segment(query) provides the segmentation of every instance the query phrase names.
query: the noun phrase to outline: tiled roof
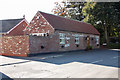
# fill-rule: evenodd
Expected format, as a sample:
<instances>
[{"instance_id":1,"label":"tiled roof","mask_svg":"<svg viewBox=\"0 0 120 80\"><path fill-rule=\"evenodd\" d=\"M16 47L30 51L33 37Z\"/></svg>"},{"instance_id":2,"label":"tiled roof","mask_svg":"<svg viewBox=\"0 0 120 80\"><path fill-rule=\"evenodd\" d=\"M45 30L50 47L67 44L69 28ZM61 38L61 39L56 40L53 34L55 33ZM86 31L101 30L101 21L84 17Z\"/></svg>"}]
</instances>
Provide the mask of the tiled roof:
<instances>
[{"instance_id":1,"label":"tiled roof","mask_svg":"<svg viewBox=\"0 0 120 80\"><path fill-rule=\"evenodd\" d=\"M94 34L101 34L90 24L86 23L74 20L69 19L54 15L46 13L39 11L48 22L50 23L52 27L58 30L63 30L77 32L83 33Z\"/></svg>"},{"instance_id":2,"label":"tiled roof","mask_svg":"<svg viewBox=\"0 0 120 80\"><path fill-rule=\"evenodd\" d=\"M25 18L20 18L22 19L12 19L4 20L0 20L0 32L3 32L4 33L8 31L14 27Z\"/></svg>"}]
</instances>

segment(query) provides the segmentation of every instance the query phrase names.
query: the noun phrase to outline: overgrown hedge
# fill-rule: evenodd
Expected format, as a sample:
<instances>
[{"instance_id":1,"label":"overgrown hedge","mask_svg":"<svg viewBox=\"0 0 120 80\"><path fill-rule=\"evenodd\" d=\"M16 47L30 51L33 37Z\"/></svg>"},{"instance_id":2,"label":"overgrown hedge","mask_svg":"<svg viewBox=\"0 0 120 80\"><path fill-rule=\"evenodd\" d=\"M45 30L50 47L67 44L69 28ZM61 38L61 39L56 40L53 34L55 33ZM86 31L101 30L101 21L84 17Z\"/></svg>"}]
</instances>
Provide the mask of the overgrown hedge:
<instances>
[{"instance_id":1,"label":"overgrown hedge","mask_svg":"<svg viewBox=\"0 0 120 80\"><path fill-rule=\"evenodd\" d=\"M120 49L120 43L111 43L107 45L109 46L107 47L114 49Z\"/></svg>"}]
</instances>

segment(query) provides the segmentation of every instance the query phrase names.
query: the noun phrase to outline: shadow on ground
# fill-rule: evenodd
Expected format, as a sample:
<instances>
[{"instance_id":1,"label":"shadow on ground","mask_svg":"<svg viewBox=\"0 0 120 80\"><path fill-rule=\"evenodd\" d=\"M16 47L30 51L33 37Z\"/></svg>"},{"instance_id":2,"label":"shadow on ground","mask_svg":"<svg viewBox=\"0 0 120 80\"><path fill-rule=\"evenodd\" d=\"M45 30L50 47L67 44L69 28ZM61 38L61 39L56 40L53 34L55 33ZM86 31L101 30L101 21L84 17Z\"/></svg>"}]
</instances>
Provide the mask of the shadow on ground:
<instances>
[{"instance_id":1,"label":"shadow on ground","mask_svg":"<svg viewBox=\"0 0 120 80\"><path fill-rule=\"evenodd\" d=\"M13 80L13 79L4 74L0 72L0 80Z\"/></svg>"},{"instance_id":2,"label":"shadow on ground","mask_svg":"<svg viewBox=\"0 0 120 80\"><path fill-rule=\"evenodd\" d=\"M120 69L119 61L118 61L120 57L120 55L117 54L120 54L120 51L115 50L111 50L103 49L105 50L101 49L97 49L99 50L85 51L76 51L68 52L56 53L50 54L52 53L41 54L36 56L28 57L10 57L12 58L16 58L20 59L29 60L29 61L14 63L8 64L9 65L24 63L32 61L36 61L50 63L58 65L70 63L75 62L86 63L90 64L94 64L113 67L119 67ZM7 64L3 64L0 66L6 66Z\"/></svg>"}]
</instances>

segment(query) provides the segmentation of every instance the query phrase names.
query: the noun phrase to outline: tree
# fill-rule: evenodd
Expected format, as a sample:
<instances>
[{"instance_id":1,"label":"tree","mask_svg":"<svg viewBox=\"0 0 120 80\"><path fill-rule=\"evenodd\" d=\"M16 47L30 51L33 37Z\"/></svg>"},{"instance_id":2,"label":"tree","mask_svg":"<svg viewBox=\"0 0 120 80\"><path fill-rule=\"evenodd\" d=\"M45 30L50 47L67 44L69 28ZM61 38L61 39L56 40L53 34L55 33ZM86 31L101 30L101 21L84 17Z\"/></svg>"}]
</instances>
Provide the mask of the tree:
<instances>
[{"instance_id":1,"label":"tree","mask_svg":"<svg viewBox=\"0 0 120 80\"><path fill-rule=\"evenodd\" d=\"M56 5L54 9L51 11L55 13L54 14L65 17L66 15L67 17L66 11L67 13L66 7L64 6L66 6L64 2L61 3L61 4L57 2L55 2L55 6Z\"/></svg>"},{"instance_id":2,"label":"tree","mask_svg":"<svg viewBox=\"0 0 120 80\"><path fill-rule=\"evenodd\" d=\"M119 7L118 3L111 2L107 3L109 2L97 3L93 3L89 2L91 3L86 3L84 8L83 9L83 13L85 17L86 15L86 18L82 21L88 22L94 25L99 31L100 28L103 32L104 30L104 36L103 36L105 40L107 43L108 45L109 41L109 36L112 36L114 31L118 25L119 23L118 16L119 18L119 12L118 8L119 10L118 5Z\"/></svg>"},{"instance_id":3,"label":"tree","mask_svg":"<svg viewBox=\"0 0 120 80\"><path fill-rule=\"evenodd\" d=\"M82 9L84 5L84 2L72 2L62 1L61 4L57 2L55 2L55 6L56 5L54 9L51 11L55 13L54 14L65 17L73 19L80 20L81 21L84 17L82 13Z\"/></svg>"},{"instance_id":4,"label":"tree","mask_svg":"<svg viewBox=\"0 0 120 80\"><path fill-rule=\"evenodd\" d=\"M82 21L84 17L82 13L82 9L85 3L83 2L67 2L67 6L66 6L68 13L69 17L72 19L73 19L77 20Z\"/></svg>"},{"instance_id":5,"label":"tree","mask_svg":"<svg viewBox=\"0 0 120 80\"><path fill-rule=\"evenodd\" d=\"M115 25L118 25L113 27L116 27L114 29L114 33L118 38L119 36L119 43L120 41L120 2L117 2L113 4L113 6L115 10L116 13L114 14L118 17L113 18L115 19Z\"/></svg>"}]
</instances>

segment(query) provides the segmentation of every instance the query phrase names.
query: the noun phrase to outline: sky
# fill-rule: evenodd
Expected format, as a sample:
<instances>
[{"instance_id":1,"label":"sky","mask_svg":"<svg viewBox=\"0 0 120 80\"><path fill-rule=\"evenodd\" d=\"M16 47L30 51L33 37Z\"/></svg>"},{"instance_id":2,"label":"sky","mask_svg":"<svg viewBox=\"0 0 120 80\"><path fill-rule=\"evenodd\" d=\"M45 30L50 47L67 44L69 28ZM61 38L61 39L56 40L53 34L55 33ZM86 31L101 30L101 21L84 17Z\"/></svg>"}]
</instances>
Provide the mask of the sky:
<instances>
[{"instance_id":1,"label":"sky","mask_svg":"<svg viewBox=\"0 0 120 80\"><path fill-rule=\"evenodd\" d=\"M23 18L23 15L25 15L25 19L26 18L29 23L37 12L38 11L40 11L53 14L53 12L51 12L55 5L54 2L60 2L63 0L0 0L0 20L5 19L14 19Z\"/></svg>"}]
</instances>

